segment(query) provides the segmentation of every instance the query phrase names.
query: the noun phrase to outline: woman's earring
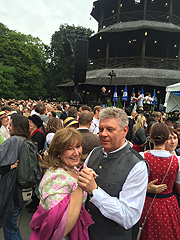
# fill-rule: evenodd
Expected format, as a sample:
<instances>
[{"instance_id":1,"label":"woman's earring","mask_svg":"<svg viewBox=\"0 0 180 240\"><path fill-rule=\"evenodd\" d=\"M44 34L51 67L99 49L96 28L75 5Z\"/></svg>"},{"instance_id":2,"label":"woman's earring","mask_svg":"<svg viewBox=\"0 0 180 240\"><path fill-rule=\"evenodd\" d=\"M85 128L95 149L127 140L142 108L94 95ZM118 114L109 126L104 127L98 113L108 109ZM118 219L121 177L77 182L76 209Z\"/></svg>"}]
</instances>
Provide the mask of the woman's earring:
<instances>
[{"instance_id":1,"label":"woman's earring","mask_svg":"<svg viewBox=\"0 0 180 240\"><path fill-rule=\"evenodd\" d=\"M60 159L60 156L58 154L57 158Z\"/></svg>"}]
</instances>

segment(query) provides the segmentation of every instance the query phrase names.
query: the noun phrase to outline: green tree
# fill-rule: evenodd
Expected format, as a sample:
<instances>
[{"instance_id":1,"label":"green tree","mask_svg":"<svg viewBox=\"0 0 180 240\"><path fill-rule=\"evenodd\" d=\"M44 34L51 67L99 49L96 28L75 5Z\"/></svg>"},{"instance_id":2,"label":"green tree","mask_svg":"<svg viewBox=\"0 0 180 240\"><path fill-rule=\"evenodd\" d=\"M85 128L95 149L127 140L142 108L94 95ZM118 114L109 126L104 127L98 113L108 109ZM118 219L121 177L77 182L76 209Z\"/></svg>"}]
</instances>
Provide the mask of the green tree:
<instances>
[{"instance_id":1,"label":"green tree","mask_svg":"<svg viewBox=\"0 0 180 240\"><path fill-rule=\"evenodd\" d=\"M63 92L57 89L57 85L72 81L73 80L74 68L74 55L68 56L66 56L64 52L63 45L67 40L67 32L68 30L72 30L77 31L75 30L83 31L86 38L88 38L94 32L90 29L88 29L80 26L76 27L73 25L71 26L67 24L61 24L58 31L57 31L51 36L50 50L49 55L50 53L50 73L49 78L46 84L47 87L48 85L48 92L51 97L59 97L61 94ZM75 36L71 38L69 38L72 45L72 48L75 49L75 41L76 37Z\"/></svg>"},{"instance_id":2,"label":"green tree","mask_svg":"<svg viewBox=\"0 0 180 240\"><path fill-rule=\"evenodd\" d=\"M42 43L42 42L39 38L35 38L30 35L26 35L15 31L10 30L1 23L0 24L0 63L4 66L13 67L15 71L14 71L13 75L16 82L17 90L21 92L22 98L27 98L32 97L30 98L36 99L40 97L45 97L47 94L46 90L44 87L46 81L48 77L48 46ZM10 97L12 95L7 95Z\"/></svg>"},{"instance_id":3,"label":"green tree","mask_svg":"<svg viewBox=\"0 0 180 240\"><path fill-rule=\"evenodd\" d=\"M15 98L19 99L22 98L23 94L22 92L18 90L16 84L15 86L16 81L13 76L15 71L16 70L12 67L4 66L0 63L0 96L3 98L7 98L12 97L10 98Z\"/></svg>"}]
</instances>

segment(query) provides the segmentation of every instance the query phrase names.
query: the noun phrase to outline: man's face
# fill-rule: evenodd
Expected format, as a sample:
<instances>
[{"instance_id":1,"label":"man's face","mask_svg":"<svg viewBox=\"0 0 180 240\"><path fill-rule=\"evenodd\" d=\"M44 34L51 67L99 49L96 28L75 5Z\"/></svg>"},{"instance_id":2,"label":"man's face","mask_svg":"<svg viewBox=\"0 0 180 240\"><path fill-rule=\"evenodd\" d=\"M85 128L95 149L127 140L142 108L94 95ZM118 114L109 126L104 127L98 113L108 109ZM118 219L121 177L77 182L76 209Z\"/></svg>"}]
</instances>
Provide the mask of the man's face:
<instances>
[{"instance_id":1,"label":"man's face","mask_svg":"<svg viewBox=\"0 0 180 240\"><path fill-rule=\"evenodd\" d=\"M1 120L3 126L6 127L7 127L9 123L9 119L7 115L5 115Z\"/></svg>"},{"instance_id":2,"label":"man's face","mask_svg":"<svg viewBox=\"0 0 180 240\"><path fill-rule=\"evenodd\" d=\"M128 126L121 130L121 129L118 123L118 119L114 118L108 118L106 119L100 120L99 127L99 137L100 141L106 152L107 153L111 152L121 147L125 142L125 138L127 134L128 130Z\"/></svg>"},{"instance_id":3,"label":"man's face","mask_svg":"<svg viewBox=\"0 0 180 240\"><path fill-rule=\"evenodd\" d=\"M106 92L106 88L104 86L102 89L103 92Z\"/></svg>"},{"instance_id":4,"label":"man's face","mask_svg":"<svg viewBox=\"0 0 180 240\"><path fill-rule=\"evenodd\" d=\"M160 117L156 115L155 117L154 115L154 119L157 123L160 119Z\"/></svg>"},{"instance_id":5,"label":"man's face","mask_svg":"<svg viewBox=\"0 0 180 240\"><path fill-rule=\"evenodd\" d=\"M68 110L69 106L68 104L67 104L64 109L66 112Z\"/></svg>"},{"instance_id":6,"label":"man's face","mask_svg":"<svg viewBox=\"0 0 180 240\"><path fill-rule=\"evenodd\" d=\"M15 107L15 103L11 103L10 106L13 110Z\"/></svg>"}]
</instances>

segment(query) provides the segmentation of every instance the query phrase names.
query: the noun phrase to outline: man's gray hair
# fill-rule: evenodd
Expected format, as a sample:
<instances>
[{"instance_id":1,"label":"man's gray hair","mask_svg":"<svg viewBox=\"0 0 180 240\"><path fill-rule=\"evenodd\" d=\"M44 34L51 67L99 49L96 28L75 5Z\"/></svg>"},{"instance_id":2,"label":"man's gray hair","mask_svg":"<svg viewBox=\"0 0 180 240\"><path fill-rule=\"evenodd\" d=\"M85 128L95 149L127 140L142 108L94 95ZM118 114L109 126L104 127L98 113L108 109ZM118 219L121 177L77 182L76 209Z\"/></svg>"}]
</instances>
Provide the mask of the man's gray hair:
<instances>
[{"instance_id":1,"label":"man's gray hair","mask_svg":"<svg viewBox=\"0 0 180 240\"><path fill-rule=\"evenodd\" d=\"M129 121L127 115L122 109L114 107L106 107L108 108L104 108L99 114L99 120L102 120L108 118L116 118L118 121L119 125L121 128L122 129L126 126L128 126Z\"/></svg>"}]
</instances>

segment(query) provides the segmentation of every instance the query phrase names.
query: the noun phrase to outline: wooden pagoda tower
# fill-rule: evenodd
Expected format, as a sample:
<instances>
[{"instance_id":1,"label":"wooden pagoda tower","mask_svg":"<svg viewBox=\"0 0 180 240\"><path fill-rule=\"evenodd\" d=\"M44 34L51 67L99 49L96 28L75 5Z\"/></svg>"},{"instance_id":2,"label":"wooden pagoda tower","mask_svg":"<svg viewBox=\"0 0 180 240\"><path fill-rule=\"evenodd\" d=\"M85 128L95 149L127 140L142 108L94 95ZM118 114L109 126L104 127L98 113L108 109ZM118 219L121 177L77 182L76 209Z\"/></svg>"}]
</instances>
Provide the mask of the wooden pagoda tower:
<instances>
[{"instance_id":1,"label":"wooden pagoda tower","mask_svg":"<svg viewBox=\"0 0 180 240\"><path fill-rule=\"evenodd\" d=\"M98 0L93 3L91 15L98 23L98 32L89 39L89 57L88 70L85 84L92 92L92 86L99 91L98 86L109 86L110 84L124 87L125 84L132 87L139 86L147 86L147 91L152 87L160 88L180 81L180 0ZM113 69L117 76L110 80L109 74Z\"/></svg>"}]
</instances>

